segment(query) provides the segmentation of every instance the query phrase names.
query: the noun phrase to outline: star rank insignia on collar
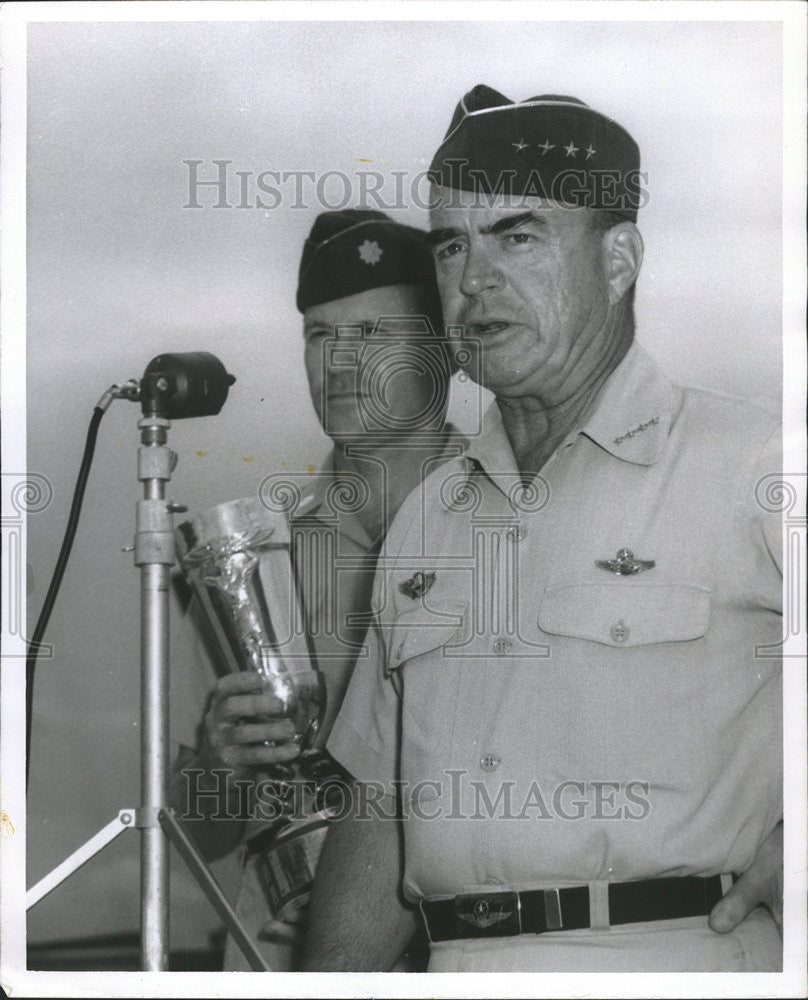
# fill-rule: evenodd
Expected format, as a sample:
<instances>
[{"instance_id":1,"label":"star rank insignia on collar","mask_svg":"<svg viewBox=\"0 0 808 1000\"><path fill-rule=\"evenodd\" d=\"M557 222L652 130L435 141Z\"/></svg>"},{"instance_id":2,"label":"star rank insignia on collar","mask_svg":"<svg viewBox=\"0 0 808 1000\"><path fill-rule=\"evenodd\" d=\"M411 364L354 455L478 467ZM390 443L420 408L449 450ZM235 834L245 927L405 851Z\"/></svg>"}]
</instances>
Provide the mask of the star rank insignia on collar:
<instances>
[{"instance_id":1,"label":"star rank insignia on collar","mask_svg":"<svg viewBox=\"0 0 808 1000\"><path fill-rule=\"evenodd\" d=\"M384 252L376 240L371 241L366 239L358 248L359 256L363 263L367 264L372 266L379 262Z\"/></svg>"},{"instance_id":2,"label":"star rank insignia on collar","mask_svg":"<svg viewBox=\"0 0 808 1000\"><path fill-rule=\"evenodd\" d=\"M617 575L634 575L645 570L650 570L656 565L654 560L635 560L632 551L626 548L622 548L618 551L615 559L607 560L596 560L595 564L598 568L609 571Z\"/></svg>"},{"instance_id":3,"label":"star rank insignia on collar","mask_svg":"<svg viewBox=\"0 0 808 1000\"><path fill-rule=\"evenodd\" d=\"M433 572L425 573L418 571L411 578L400 583L398 587L399 592L412 599L416 600L423 596L431 587L435 581L437 575Z\"/></svg>"}]
</instances>

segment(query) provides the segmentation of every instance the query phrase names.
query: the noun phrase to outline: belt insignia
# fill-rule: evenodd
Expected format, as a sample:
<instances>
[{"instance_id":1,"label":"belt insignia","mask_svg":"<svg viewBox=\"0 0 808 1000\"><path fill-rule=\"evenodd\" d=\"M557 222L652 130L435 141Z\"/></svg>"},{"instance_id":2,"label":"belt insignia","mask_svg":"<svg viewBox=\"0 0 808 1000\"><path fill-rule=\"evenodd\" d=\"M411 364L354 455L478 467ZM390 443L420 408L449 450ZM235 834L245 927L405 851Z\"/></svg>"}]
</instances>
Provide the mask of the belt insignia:
<instances>
[{"instance_id":1,"label":"belt insignia","mask_svg":"<svg viewBox=\"0 0 808 1000\"><path fill-rule=\"evenodd\" d=\"M399 592L415 600L421 597L431 588L435 581L437 575L433 572L423 573L419 571L414 574L411 578L400 583L398 587Z\"/></svg>"},{"instance_id":2,"label":"belt insignia","mask_svg":"<svg viewBox=\"0 0 808 1000\"><path fill-rule=\"evenodd\" d=\"M481 930L486 930L513 917L513 911L506 908L503 901L495 900L493 909L486 899L477 899L474 903L470 912L458 908L457 916L465 922Z\"/></svg>"},{"instance_id":3,"label":"belt insignia","mask_svg":"<svg viewBox=\"0 0 808 1000\"><path fill-rule=\"evenodd\" d=\"M634 575L645 570L651 570L655 565L655 561L635 559L632 551L627 548L621 548L617 553L616 558L609 560L596 560L595 565L599 568L613 573L617 575Z\"/></svg>"}]
</instances>

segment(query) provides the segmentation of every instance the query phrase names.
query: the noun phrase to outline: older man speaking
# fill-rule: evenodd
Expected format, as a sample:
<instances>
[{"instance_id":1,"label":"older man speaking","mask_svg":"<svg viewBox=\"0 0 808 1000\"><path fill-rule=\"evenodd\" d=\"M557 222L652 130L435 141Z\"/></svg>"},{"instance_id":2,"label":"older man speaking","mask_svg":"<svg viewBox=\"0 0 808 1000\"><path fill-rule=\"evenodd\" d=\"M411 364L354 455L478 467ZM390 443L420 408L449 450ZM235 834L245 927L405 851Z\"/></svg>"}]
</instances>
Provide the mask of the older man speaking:
<instances>
[{"instance_id":1,"label":"older man speaking","mask_svg":"<svg viewBox=\"0 0 808 1000\"><path fill-rule=\"evenodd\" d=\"M409 931L407 908L390 897L403 832L403 895L419 908L432 944L430 971L701 971L778 969L781 962L780 938L770 912L760 909L725 936L713 933L708 915L778 830L782 814L781 664L755 652L781 638L780 523L756 502L756 485L780 468L777 413L742 401L672 384L634 340L633 292L644 250L635 219L646 195L637 145L622 126L572 98L546 95L517 104L481 85L462 100L431 166L433 243L445 322L464 331L458 361L496 395L486 426L464 455L438 470L403 504L376 569L377 663L357 668L329 743L330 752L358 779L376 810L363 809L330 833L314 896L311 968L381 968ZM333 890L335 871L353 893L346 900ZM400 912L399 932L391 932L390 908Z\"/></svg>"}]
</instances>

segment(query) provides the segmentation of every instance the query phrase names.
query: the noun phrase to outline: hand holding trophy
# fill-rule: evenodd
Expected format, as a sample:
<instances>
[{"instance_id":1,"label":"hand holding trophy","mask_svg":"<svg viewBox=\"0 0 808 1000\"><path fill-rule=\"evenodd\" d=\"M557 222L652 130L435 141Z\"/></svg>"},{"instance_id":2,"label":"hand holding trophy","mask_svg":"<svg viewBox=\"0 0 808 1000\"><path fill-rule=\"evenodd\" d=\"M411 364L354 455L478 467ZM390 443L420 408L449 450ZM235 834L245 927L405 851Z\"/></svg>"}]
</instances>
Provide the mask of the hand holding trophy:
<instances>
[{"instance_id":1,"label":"hand holding trophy","mask_svg":"<svg viewBox=\"0 0 808 1000\"><path fill-rule=\"evenodd\" d=\"M277 709L277 714L292 723L291 739L300 747L300 758L294 765L279 763L268 769L277 778L315 778L323 755L313 748L325 707L325 687L305 625L305 611L294 571L288 525L284 515L269 510L256 498L243 498L218 505L177 527L176 536L181 568L186 575L215 638L224 664L232 672L249 671L260 676Z\"/></svg>"},{"instance_id":2,"label":"hand holding trophy","mask_svg":"<svg viewBox=\"0 0 808 1000\"><path fill-rule=\"evenodd\" d=\"M216 506L176 528L179 561L219 648L221 659L231 672L217 684L206 723L206 739L223 763L243 772L248 769L270 778L283 822L260 838L263 847L258 869L277 921L285 921L307 898L330 815L321 795L328 781L342 773L314 744L325 709L325 687L306 628L305 610L294 570L288 524L283 515L269 510L256 498L243 498Z\"/></svg>"}]
</instances>

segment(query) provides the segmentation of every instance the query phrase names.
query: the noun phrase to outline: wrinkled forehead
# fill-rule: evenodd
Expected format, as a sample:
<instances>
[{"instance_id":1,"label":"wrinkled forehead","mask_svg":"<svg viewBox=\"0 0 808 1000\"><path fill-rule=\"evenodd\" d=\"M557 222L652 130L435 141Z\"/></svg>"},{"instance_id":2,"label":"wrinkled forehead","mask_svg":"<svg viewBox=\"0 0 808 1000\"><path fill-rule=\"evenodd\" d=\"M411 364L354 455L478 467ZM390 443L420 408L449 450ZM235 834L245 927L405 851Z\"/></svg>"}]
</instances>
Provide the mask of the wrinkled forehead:
<instances>
[{"instance_id":1,"label":"wrinkled forehead","mask_svg":"<svg viewBox=\"0 0 808 1000\"><path fill-rule=\"evenodd\" d=\"M432 184L430 188L429 210L431 228L435 230L446 227L463 228L489 225L504 216L532 212L550 216L562 212L580 215L587 211L579 206L564 204L537 196L461 190Z\"/></svg>"}]
</instances>

